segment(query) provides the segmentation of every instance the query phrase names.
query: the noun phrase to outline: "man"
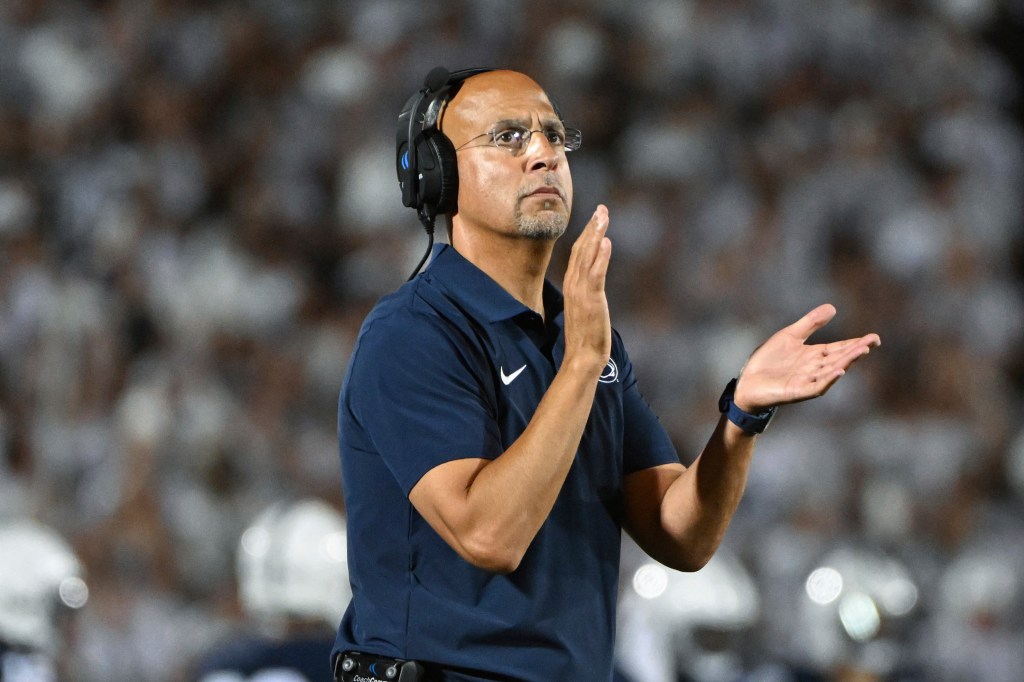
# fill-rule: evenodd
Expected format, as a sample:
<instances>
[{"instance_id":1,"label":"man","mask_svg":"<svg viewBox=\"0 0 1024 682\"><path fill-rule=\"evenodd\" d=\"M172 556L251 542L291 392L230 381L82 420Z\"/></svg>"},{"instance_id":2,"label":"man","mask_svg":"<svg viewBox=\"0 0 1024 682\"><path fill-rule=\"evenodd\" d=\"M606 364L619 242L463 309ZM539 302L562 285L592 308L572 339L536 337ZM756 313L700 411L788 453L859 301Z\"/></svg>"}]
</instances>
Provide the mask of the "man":
<instances>
[{"instance_id":1,"label":"man","mask_svg":"<svg viewBox=\"0 0 1024 682\"><path fill-rule=\"evenodd\" d=\"M200 682L241 682L248 680L266 682L316 682L333 679L327 660L333 644L333 631L351 596L347 580L345 529L345 518L325 502L315 497L273 503L256 517L240 537L236 561L239 600L245 617L245 628L214 647L195 663L190 679Z\"/></svg>"},{"instance_id":2,"label":"man","mask_svg":"<svg viewBox=\"0 0 1024 682\"><path fill-rule=\"evenodd\" d=\"M435 113L438 128L453 146L458 176L457 205L449 211L450 245L435 249L430 268L376 306L363 325L339 403L339 435L347 511L353 600L341 624L335 649L419 661L433 680L607 680L611 678L621 528L625 528L654 559L680 570L697 570L719 545L742 494L755 440L775 406L823 395L851 364L880 343L876 334L826 345L804 344L836 311L826 304L770 338L750 358L703 453L690 468L683 467L666 434L639 394L629 357L611 326L604 288L611 252L608 208L599 205L573 246L561 293L544 279L555 241L566 230L574 197L566 151L579 145L578 131L567 131L543 89L524 74L498 70L468 76ZM365 670L354 657L338 656L338 670Z\"/></svg>"}]
</instances>

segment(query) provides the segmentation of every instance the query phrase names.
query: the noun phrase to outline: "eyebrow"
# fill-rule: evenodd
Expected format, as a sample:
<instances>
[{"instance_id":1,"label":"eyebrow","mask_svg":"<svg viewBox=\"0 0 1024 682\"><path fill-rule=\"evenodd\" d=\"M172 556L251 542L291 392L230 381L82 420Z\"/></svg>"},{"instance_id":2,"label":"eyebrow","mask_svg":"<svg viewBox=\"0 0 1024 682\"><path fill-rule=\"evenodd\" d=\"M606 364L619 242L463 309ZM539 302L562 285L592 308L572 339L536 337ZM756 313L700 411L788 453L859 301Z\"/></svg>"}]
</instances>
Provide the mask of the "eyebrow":
<instances>
[{"instance_id":1,"label":"eyebrow","mask_svg":"<svg viewBox=\"0 0 1024 682\"><path fill-rule=\"evenodd\" d=\"M532 124L532 119L527 117L522 117L518 118L508 118L497 121L491 127L491 131L496 131L513 126L521 127L529 129ZM555 130L564 131L564 127L561 121L556 118L545 118L540 121L542 130Z\"/></svg>"}]
</instances>

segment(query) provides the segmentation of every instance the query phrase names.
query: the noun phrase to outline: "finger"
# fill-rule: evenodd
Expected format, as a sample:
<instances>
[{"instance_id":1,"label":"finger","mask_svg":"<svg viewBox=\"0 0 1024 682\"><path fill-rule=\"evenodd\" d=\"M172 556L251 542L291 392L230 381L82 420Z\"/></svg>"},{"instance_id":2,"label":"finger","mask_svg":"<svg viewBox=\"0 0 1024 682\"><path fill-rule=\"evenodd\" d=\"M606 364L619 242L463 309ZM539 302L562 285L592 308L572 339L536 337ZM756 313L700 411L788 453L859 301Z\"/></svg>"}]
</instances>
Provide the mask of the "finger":
<instances>
[{"instance_id":1,"label":"finger","mask_svg":"<svg viewBox=\"0 0 1024 682\"><path fill-rule=\"evenodd\" d=\"M608 223L608 217L607 208L603 205L598 205L592 217L585 227L574 245L576 260L579 276L586 277L594 262L601 240L604 236Z\"/></svg>"},{"instance_id":2,"label":"finger","mask_svg":"<svg viewBox=\"0 0 1024 682\"><path fill-rule=\"evenodd\" d=\"M820 346L822 355L827 357L838 354L847 350L860 342L860 338L855 338L853 339L846 339L839 341L833 342Z\"/></svg>"},{"instance_id":3,"label":"finger","mask_svg":"<svg viewBox=\"0 0 1024 682\"><path fill-rule=\"evenodd\" d=\"M816 388L817 392L816 397L820 397L826 394L838 381L846 373L843 371L838 371L832 373L821 379L816 383Z\"/></svg>"},{"instance_id":4,"label":"finger","mask_svg":"<svg viewBox=\"0 0 1024 682\"><path fill-rule=\"evenodd\" d=\"M577 238L571 248L564 278L567 285L575 276L579 260L579 254L586 232L586 225L584 230Z\"/></svg>"},{"instance_id":5,"label":"finger","mask_svg":"<svg viewBox=\"0 0 1024 682\"><path fill-rule=\"evenodd\" d=\"M586 238L582 250L581 268L588 270L592 267L607 229L609 220L606 206L599 204L584 231Z\"/></svg>"},{"instance_id":6,"label":"finger","mask_svg":"<svg viewBox=\"0 0 1024 682\"><path fill-rule=\"evenodd\" d=\"M788 327L789 332L802 340L806 340L815 332L827 324L835 315L836 311L835 307L830 304L823 304L812 310L803 317Z\"/></svg>"},{"instance_id":7,"label":"finger","mask_svg":"<svg viewBox=\"0 0 1024 682\"><path fill-rule=\"evenodd\" d=\"M819 371L826 372L844 372L857 361L869 354L872 346L863 344L852 346L840 353L837 353L830 357L827 362L822 363Z\"/></svg>"},{"instance_id":8,"label":"finger","mask_svg":"<svg viewBox=\"0 0 1024 682\"><path fill-rule=\"evenodd\" d=\"M881 343L880 337L875 332L862 337L843 340L821 345L823 356L830 356L839 353L857 345L865 345L871 348L879 347Z\"/></svg>"},{"instance_id":9,"label":"finger","mask_svg":"<svg viewBox=\"0 0 1024 682\"><path fill-rule=\"evenodd\" d=\"M605 286L606 277L610 259L612 247L611 240L604 236L599 243L597 253L589 274L590 284L593 289L603 291Z\"/></svg>"},{"instance_id":10,"label":"finger","mask_svg":"<svg viewBox=\"0 0 1024 682\"><path fill-rule=\"evenodd\" d=\"M844 370L850 367L853 363L870 354L871 347L866 345L862 345L850 349L841 356L841 361L836 363L836 364L844 369Z\"/></svg>"}]
</instances>

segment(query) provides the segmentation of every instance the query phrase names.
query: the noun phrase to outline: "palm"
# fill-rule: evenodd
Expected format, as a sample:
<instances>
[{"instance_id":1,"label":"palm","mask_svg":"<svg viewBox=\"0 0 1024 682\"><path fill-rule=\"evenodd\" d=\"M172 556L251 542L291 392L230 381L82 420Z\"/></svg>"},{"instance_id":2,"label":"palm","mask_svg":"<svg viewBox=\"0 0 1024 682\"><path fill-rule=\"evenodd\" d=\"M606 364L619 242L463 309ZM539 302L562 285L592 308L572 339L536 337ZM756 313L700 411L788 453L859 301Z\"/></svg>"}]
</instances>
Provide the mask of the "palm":
<instances>
[{"instance_id":1,"label":"palm","mask_svg":"<svg viewBox=\"0 0 1024 682\"><path fill-rule=\"evenodd\" d=\"M807 339L816 331L829 322L837 311L829 303L814 309L798 321L774 334L752 354L741 374L734 398L738 407L755 412L771 406L802 401L817 397L826 393L854 362L880 344L880 339L876 333L826 344L806 344Z\"/></svg>"}]
</instances>

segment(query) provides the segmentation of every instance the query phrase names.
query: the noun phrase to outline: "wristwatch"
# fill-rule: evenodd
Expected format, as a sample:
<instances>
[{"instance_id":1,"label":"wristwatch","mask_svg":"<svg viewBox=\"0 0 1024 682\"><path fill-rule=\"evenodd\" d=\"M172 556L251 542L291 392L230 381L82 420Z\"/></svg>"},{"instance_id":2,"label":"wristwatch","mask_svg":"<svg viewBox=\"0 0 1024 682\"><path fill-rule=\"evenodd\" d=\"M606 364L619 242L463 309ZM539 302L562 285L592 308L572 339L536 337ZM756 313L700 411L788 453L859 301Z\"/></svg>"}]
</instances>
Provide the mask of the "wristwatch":
<instances>
[{"instance_id":1,"label":"wristwatch","mask_svg":"<svg viewBox=\"0 0 1024 682\"><path fill-rule=\"evenodd\" d=\"M733 399L738 379L734 378L728 383L719 400L719 411L726 415L727 419L747 433L756 434L762 433L767 427L778 407L771 407L758 414L752 414L744 411L736 406Z\"/></svg>"}]
</instances>

